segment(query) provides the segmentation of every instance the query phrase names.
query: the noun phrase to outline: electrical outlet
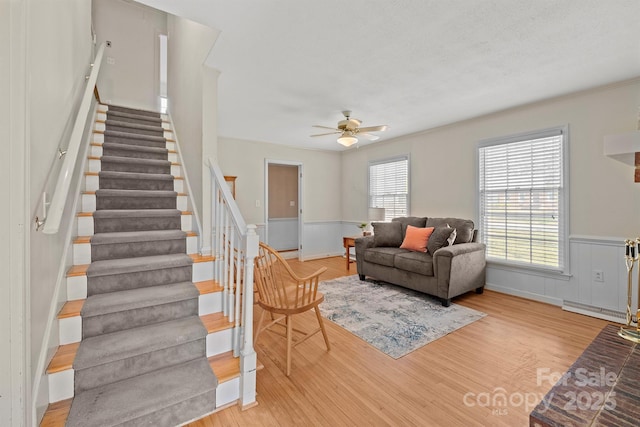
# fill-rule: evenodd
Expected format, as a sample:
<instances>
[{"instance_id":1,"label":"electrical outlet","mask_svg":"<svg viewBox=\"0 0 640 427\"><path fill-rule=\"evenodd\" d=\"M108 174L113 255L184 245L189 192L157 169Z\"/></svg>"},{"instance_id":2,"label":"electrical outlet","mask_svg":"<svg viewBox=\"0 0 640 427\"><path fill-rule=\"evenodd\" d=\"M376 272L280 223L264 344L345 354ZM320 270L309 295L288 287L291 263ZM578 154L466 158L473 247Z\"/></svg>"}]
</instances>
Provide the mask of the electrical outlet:
<instances>
[{"instance_id":1,"label":"electrical outlet","mask_svg":"<svg viewBox=\"0 0 640 427\"><path fill-rule=\"evenodd\" d=\"M255 203L255 207L257 208L261 207L261 204L259 199L256 199Z\"/></svg>"},{"instance_id":2,"label":"electrical outlet","mask_svg":"<svg viewBox=\"0 0 640 427\"><path fill-rule=\"evenodd\" d=\"M597 282L604 282L604 274L602 270L593 270L593 280Z\"/></svg>"}]
</instances>

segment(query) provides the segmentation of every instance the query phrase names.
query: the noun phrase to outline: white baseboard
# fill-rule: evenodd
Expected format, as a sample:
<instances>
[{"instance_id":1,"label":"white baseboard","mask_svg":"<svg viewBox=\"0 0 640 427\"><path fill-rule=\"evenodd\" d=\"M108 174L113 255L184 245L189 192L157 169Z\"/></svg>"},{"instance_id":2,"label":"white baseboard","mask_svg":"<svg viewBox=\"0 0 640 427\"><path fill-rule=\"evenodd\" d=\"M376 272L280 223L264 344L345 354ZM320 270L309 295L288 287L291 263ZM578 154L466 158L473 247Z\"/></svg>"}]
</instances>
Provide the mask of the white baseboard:
<instances>
[{"instance_id":1,"label":"white baseboard","mask_svg":"<svg viewBox=\"0 0 640 427\"><path fill-rule=\"evenodd\" d=\"M559 298L552 297L514 289L501 286L494 285L487 283L484 288L486 289L506 294L524 298L553 305L559 306L563 306L563 300Z\"/></svg>"}]
</instances>

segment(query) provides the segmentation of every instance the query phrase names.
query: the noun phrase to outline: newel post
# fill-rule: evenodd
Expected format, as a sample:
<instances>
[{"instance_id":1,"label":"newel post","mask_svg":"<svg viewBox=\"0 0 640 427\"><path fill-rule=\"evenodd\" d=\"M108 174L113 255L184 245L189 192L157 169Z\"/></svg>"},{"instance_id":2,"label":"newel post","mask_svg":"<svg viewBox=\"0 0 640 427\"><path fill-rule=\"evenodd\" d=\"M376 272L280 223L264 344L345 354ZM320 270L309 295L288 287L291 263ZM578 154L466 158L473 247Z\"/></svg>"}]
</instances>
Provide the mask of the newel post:
<instances>
[{"instance_id":1,"label":"newel post","mask_svg":"<svg viewBox=\"0 0 640 427\"><path fill-rule=\"evenodd\" d=\"M253 344L253 305L254 283L254 259L258 255L259 237L256 232L256 225L248 223L247 228L245 253L246 257L244 267L244 288L242 309L244 330L242 346L240 356L240 369L241 373L240 382L240 404L242 408L247 408L256 404L256 373L257 359Z\"/></svg>"}]
</instances>

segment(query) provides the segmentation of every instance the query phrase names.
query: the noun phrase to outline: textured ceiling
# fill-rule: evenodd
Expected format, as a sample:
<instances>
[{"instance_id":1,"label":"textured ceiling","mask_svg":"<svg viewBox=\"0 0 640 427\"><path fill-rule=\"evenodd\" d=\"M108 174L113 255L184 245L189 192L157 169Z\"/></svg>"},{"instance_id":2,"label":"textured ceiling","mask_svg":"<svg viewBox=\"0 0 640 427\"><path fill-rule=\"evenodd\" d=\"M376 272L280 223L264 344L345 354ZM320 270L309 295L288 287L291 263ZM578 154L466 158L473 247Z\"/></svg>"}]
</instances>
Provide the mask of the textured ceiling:
<instances>
[{"instance_id":1,"label":"textured ceiling","mask_svg":"<svg viewBox=\"0 0 640 427\"><path fill-rule=\"evenodd\" d=\"M319 133L314 124L333 126L342 118L341 111L348 108L366 126L388 124L389 130L380 134L381 141L539 100L640 76L640 0L350 0L276 0L272 1L170 0L138 0L142 3L222 30L206 62L219 70L219 135L317 149L342 150L333 136L310 138L310 134Z\"/></svg>"}]
</instances>

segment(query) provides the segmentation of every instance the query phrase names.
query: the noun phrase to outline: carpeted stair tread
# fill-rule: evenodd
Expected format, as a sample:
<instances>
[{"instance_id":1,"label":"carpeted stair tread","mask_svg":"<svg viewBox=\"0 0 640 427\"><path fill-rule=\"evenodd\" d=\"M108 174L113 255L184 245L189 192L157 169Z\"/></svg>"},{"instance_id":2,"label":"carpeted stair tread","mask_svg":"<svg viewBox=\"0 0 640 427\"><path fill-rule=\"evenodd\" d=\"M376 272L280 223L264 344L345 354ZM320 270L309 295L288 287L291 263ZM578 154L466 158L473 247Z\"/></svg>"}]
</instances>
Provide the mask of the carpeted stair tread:
<instances>
[{"instance_id":1,"label":"carpeted stair tread","mask_svg":"<svg viewBox=\"0 0 640 427\"><path fill-rule=\"evenodd\" d=\"M153 198L176 197L178 193L174 191L158 191L138 190L100 189L95 191L96 196L109 197L124 197L137 198L148 197Z\"/></svg>"},{"instance_id":2,"label":"carpeted stair tread","mask_svg":"<svg viewBox=\"0 0 640 427\"><path fill-rule=\"evenodd\" d=\"M151 209L129 210L124 209L122 210L109 210L95 211L93 214L93 218L109 219L114 218L126 218L137 217L141 218L152 217L179 217L182 215L181 211L174 209Z\"/></svg>"},{"instance_id":3,"label":"carpeted stair tread","mask_svg":"<svg viewBox=\"0 0 640 427\"><path fill-rule=\"evenodd\" d=\"M120 243L145 242L165 240L185 239L187 235L186 232L179 230L155 230L151 231L123 232L100 233L91 236L91 244L96 245L113 244Z\"/></svg>"},{"instance_id":4,"label":"carpeted stair tread","mask_svg":"<svg viewBox=\"0 0 640 427\"><path fill-rule=\"evenodd\" d=\"M141 173L133 172L106 171L105 171L100 171L98 175L101 179L103 178L116 179L127 179L150 180L161 180L172 181L175 179L172 175L164 174Z\"/></svg>"},{"instance_id":5,"label":"carpeted stair tread","mask_svg":"<svg viewBox=\"0 0 640 427\"><path fill-rule=\"evenodd\" d=\"M162 121L161 117L154 117L146 115L136 114L111 110L112 111L107 111L107 119L110 119L124 121L134 120L135 121L139 121L143 123L154 124L161 127Z\"/></svg>"},{"instance_id":6,"label":"carpeted stair tread","mask_svg":"<svg viewBox=\"0 0 640 427\"><path fill-rule=\"evenodd\" d=\"M107 112L120 112L151 117L155 117L160 118L161 116L159 112L145 110L126 107L113 105L109 105Z\"/></svg>"},{"instance_id":7,"label":"carpeted stair tread","mask_svg":"<svg viewBox=\"0 0 640 427\"><path fill-rule=\"evenodd\" d=\"M67 421L67 427L86 426L88 421L95 426L114 426L123 425L132 426L153 425L164 426L179 425L190 421L195 417L202 416L215 410L215 389L218 381L205 358L199 358L193 361L176 366L166 368L84 392L75 397ZM181 403L190 401L194 404L181 405ZM210 394L214 399L209 399Z\"/></svg>"},{"instance_id":8,"label":"carpeted stair tread","mask_svg":"<svg viewBox=\"0 0 640 427\"><path fill-rule=\"evenodd\" d=\"M104 133L104 138L105 142L117 142L126 143L134 145L140 145L163 146L166 144L166 139L162 136L155 136L138 134L125 132L106 129Z\"/></svg>"},{"instance_id":9,"label":"carpeted stair tread","mask_svg":"<svg viewBox=\"0 0 640 427\"><path fill-rule=\"evenodd\" d=\"M161 305L196 298L199 296L199 292L192 282L182 282L166 285L162 285L94 295L87 298L82 308L81 313L81 317L90 317Z\"/></svg>"},{"instance_id":10,"label":"carpeted stair tread","mask_svg":"<svg viewBox=\"0 0 640 427\"><path fill-rule=\"evenodd\" d=\"M184 318L101 335L84 339L81 343L73 363L73 369L85 369L169 347L173 347L187 342L205 338L208 332L197 315Z\"/></svg>"},{"instance_id":11,"label":"carpeted stair tread","mask_svg":"<svg viewBox=\"0 0 640 427\"><path fill-rule=\"evenodd\" d=\"M106 129L113 130L130 133L147 135L156 136L164 136L164 129L160 126L152 126L140 124L121 121L105 120Z\"/></svg>"},{"instance_id":12,"label":"carpeted stair tread","mask_svg":"<svg viewBox=\"0 0 640 427\"><path fill-rule=\"evenodd\" d=\"M148 159L132 158L128 157L110 156L101 156L101 163L119 163L141 165L154 165L163 166L172 164L168 160Z\"/></svg>"},{"instance_id":13,"label":"carpeted stair tread","mask_svg":"<svg viewBox=\"0 0 640 427\"><path fill-rule=\"evenodd\" d=\"M90 264L87 270L87 277L95 277L120 274L126 273L143 272L161 269L190 266L193 264L191 257L185 254L171 254L167 255L161 255L123 259L95 261Z\"/></svg>"},{"instance_id":14,"label":"carpeted stair tread","mask_svg":"<svg viewBox=\"0 0 640 427\"><path fill-rule=\"evenodd\" d=\"M103 148L103 152L108 151L117 151L130 153L130 155L152 155L159 156L164 155L165 157L168 153L168 150L163 147L155 147L145 146L126 144L114 142L104 142L102 148Z\"/></svg>"}]
</instances>

